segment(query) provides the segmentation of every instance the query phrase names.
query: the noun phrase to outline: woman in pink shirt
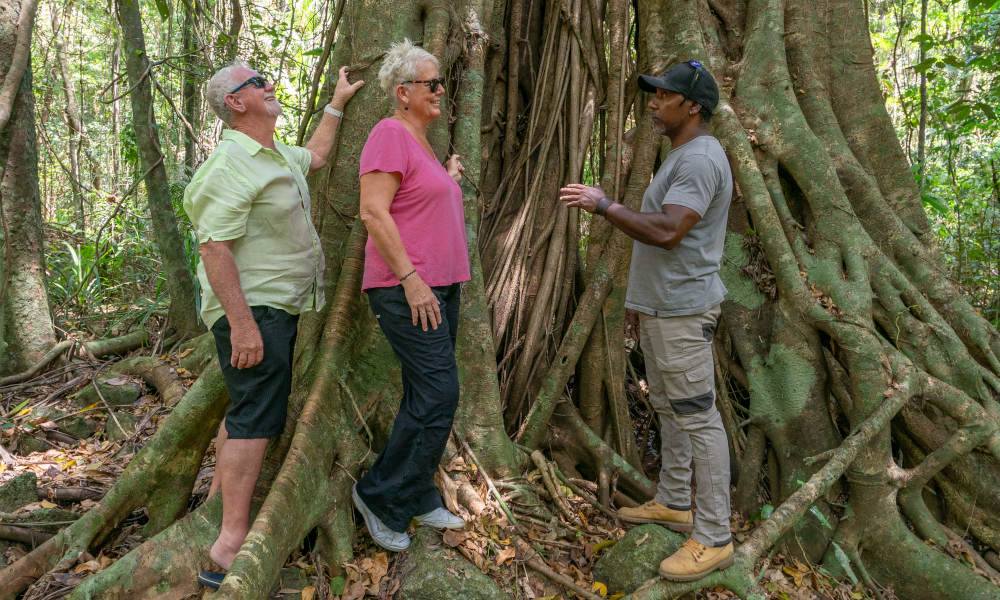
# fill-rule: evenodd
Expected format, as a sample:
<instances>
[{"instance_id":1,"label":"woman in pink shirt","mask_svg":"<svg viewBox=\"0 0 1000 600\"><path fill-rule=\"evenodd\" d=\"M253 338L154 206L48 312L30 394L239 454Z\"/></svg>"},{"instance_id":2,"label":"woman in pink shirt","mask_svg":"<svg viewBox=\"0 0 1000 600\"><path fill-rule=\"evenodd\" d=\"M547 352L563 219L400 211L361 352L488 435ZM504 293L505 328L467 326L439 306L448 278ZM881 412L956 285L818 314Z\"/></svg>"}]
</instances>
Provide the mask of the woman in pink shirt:
<instances>
[{"instance_id":1,"label":"woman in pink shirt","mask_svg":"<svg viewBox=\"0 0 1000 600\"><path fill-rule=\"evenodd\" d=\"M362 152L360 162L360 213L369 233L362 286L383 331L402 364L403 397L389 441L367 473L354 486L353 499L375 541L389 550L402 551L410 545L406 530L412 518L432 527L462 528L466 522L445 509L432 481L449 435L459 396L455 351L461 283L470 279L461 188L458 184L463 168L455 154L442 166L428 142L427 126L441 114L440 103L445 92L436 57L406 40L390 47L379 73L380 86L395 103L393 115L379 122L372 130Z\"/></svg>"}]
</instances>

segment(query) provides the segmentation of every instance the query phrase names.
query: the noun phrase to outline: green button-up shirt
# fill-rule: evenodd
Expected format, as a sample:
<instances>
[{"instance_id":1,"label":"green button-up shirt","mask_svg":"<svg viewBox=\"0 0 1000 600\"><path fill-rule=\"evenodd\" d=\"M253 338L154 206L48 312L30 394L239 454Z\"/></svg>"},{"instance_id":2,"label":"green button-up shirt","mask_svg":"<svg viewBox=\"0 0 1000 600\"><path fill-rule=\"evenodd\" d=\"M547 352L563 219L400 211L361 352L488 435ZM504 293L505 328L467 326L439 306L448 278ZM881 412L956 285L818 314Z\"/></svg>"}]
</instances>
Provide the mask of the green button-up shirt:
<instances>
[{"instance_id":1,"label":"green button-up shirt","mask_svg":"<svg viewBox=\"0 0 1000 600\"><path fill-rule=\"evenodd\" d=\"M311 153L305 148L289 146L275 140L276 152L266 148L241 132L226 128L219 145L195 174L185 191L183 207L195 228L199 242L235 240L232 249L243 292L249 306L266 305L297 314L304 310L321 308L324 303L323 288L324 258L319 239L310 217L310 198L305 178L311 162ZM197 272L202 291L201 317L209 328L224 312L208 281L203 264L199 262Z\"/></svg>"}]
</instances>

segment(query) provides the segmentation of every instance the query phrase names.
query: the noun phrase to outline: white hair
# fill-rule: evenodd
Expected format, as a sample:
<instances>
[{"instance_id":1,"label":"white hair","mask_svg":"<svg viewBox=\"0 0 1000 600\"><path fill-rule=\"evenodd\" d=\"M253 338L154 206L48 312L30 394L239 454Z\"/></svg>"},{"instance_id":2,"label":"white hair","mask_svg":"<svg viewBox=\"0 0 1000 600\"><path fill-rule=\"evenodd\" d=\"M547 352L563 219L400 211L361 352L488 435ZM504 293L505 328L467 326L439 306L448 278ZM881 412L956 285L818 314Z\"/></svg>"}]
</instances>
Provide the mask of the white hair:
<instances>
[{"instance_id":1,"label":"white hair","mask_svg":"<svg viewBox=\"0 0 1000 600\"><path fill-rule=\"evenodd\" d=\"M396 102L395 90L397 86L406 81L414 80L419 77L419 70L423 62L432 62L435 67L439 68L439 61L434 55L415 45L408 38L392 45L386 54L378 75L380 86L389 98Z\"/></svg>"},{"instance_id":2,"label":"white hair","mask_svg":"<svg viewBox=\"0 0 1000 600\"><path fill-rule=\"evenodd\" d=\"M231 122L233 113L223 98L235 87L243 83L236 80L235 73L239 68L251 69L248 63L240 59L236 59L216 72L209 80L206 85L205 95L212 110L219 119L228 126Z\"/></svg>"}]
</instances>

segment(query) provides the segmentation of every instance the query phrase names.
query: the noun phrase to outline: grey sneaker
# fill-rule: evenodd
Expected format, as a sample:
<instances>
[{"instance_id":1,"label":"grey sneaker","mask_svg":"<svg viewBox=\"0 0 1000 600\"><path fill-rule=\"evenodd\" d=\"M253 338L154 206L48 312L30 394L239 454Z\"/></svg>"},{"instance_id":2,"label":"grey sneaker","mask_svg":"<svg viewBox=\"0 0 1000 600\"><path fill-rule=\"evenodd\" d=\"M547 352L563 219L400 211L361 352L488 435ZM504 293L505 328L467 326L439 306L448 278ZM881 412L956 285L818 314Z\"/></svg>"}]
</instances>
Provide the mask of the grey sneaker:
<instances>
[{"instance_id":1,"label":"grey sneaker","mask_svg":"<svg viewBox=\"0 0 1000 600\"><path fill-rule=\"evenodd\" d=\"M421 524L436 528L451 529L461 529L466 526L466 522L460 517L443 508L439 507L428 513L416 517L417 521Z\"/></svg>"},{"instance_id":2,"label":"grey sneaker","mask_svg":"<svg viewBox=\"0 0 1000 600\"><path fill-rule=\"evenodd\" d=\"M388 550L397 552L405 550L410 546L410 537L404 532L402 533L391 530L375 515L371 512L361 499L356 490L356 484L352 488L352 497L354 504L361 514L366 524L370 535L375 542L384 548Z\"/></svg>"}]
</instances>

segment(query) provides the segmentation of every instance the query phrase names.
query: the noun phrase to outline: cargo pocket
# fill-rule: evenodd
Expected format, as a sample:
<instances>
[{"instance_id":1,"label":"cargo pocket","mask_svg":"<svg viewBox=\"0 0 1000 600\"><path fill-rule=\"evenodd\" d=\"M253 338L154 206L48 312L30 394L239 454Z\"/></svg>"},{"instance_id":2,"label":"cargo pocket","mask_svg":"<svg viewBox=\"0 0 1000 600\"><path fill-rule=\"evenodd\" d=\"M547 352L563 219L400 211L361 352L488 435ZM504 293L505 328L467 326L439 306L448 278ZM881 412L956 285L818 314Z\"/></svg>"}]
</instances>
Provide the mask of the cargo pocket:
<instances>
[{"instance_id":1,"label":"cargo pocket","mask_svg":"<svg viewBox=\"0 0 1000 600\"><path fill-rule=\"evenodd\" d=\"M702 353L666 361L658 361L663 377L665 389L665 395L675 413L682 415L690 414L702 411L712 407L714 403L714 383L712 379L712 369L711 354L709 349L707 362L703 357Z\"/></svg>"}]
</instances>

